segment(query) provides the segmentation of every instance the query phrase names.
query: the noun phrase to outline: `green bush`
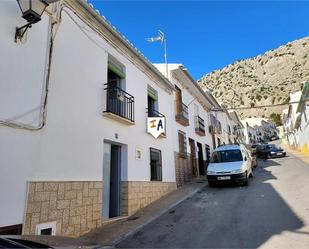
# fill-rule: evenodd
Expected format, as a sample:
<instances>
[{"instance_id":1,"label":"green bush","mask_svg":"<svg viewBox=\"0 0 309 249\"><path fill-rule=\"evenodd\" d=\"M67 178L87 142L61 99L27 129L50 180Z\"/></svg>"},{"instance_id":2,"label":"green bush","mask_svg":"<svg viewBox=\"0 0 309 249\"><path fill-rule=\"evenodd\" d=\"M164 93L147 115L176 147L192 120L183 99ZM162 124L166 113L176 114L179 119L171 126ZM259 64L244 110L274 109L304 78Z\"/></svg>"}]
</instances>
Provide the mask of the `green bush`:
<instances>
[{"instance_id":1,"label":"green bush","mask_svg":"<svg viewBox=\"0 0 309 249\"><path fill-rule=\"evenodd\" d=\"M282 125L281 116L281 115L277 113L273 113L270 115L270 119L274 122L276 126L280 126Z\"/></svg>"}]
</instances>

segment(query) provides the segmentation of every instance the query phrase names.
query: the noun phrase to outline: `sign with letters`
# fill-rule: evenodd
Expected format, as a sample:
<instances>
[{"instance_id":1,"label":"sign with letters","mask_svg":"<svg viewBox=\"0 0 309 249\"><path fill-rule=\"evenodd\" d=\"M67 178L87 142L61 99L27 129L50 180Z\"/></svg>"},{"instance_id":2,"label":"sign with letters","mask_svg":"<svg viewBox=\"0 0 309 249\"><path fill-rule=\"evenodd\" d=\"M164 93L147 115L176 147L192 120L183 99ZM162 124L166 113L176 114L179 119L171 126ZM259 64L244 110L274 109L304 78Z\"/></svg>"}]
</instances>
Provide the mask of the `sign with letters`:
<instances>
[{"instance_id":1,"label":"sign with letters","mask_svg":"<svg viewBox=\"0 0 309 249\"><path fill-rule=\"evenodd\" d=\"M161 134L165 134L166 130L165 129L165 117L150 117L148 118L147 119L147 132L150 133L153 137L158 138Z\"/></svg>"}]
</instances>

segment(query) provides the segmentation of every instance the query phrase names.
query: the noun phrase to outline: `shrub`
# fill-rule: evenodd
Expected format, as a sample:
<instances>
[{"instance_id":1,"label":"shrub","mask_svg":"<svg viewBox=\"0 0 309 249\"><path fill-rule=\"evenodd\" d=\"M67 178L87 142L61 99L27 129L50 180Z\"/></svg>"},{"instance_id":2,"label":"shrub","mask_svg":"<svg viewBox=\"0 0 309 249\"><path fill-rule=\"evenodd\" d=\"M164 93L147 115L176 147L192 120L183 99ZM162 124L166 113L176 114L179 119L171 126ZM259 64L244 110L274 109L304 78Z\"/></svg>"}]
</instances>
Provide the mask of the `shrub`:
<instances>
[{"instance_id":1,"label":"shrub","mask_svg":"<svg viewBox=\"0 0 309 249\"><path fill-rule=\"evenodd\" d=\"M288 96L284 101L283 103L285 104L289 104L290 100L290 96Z\"/></svg>"},{"instance_id":2,"label":"shrub","mask_svg":"<svg viewBox=\"0 0 309 249\"><path fill-rule=\"evenodd\" d=\"M272 100L272 104L276 103L275 102L275 99L277 98L273 97Z\"/></svg>"},{"instance_id":3,"label":"shrub","mask_svg":"<svg viewBox=\"0 0 309 249\"><path fill-rule=\"evenodd\" d=\"M276 126L280 126L282 125L281 116L281 115L277 113L273 113L270 115L270 119L274 122Z\"/></svg>"}]
</instances>

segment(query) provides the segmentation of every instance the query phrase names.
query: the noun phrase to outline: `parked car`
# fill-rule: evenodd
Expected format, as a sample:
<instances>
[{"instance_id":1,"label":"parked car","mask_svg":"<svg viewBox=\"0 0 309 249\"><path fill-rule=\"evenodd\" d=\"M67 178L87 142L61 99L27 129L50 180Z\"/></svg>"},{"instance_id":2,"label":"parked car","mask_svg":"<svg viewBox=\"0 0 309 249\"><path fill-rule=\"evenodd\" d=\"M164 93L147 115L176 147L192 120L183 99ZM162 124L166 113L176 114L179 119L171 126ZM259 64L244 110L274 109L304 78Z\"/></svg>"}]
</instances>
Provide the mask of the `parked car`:
<instances>
[{"instance_id":1,"label":"parked car","mask_svg":"<svg viewBox=\"0 0 309 249\"><path fill-rule=\"evenodd\" d=\"M268 144L266 145L261 145L257 147L257 156L260 158L265 158L263 159L279 157L284 157L286 156L286 152L280 147L279 147L274 144Z\"/></svg>"},{"instance_id":2,"label":"parked car","mask_svg":"<svg viewBox=\"0 0 309 249\"><path fill-rule=\"evenodd\" d=\"M49 249L53 248L49 246L44 244L29 240L24 239L20 236L0 236L0 248L51 248Z\"/></svg>"},{"instance_id":3,"label":"parked car","mask_svg":"<svg viewBox=\"0 0 309 249\"><path fill-rule=\"evenodd\" d=\"M268 145L269 149L269 158L280 157L284 157L286 156L286 152L280 147L279 147L274 144L270 144Z\"/></svg>"},{"instance_id":4,"label":"parked car","mask_svg":"<svg viewBox=\"0 0 309 249\"><path fill-rule=\"evenodd\" d=\"M257 154L256 149L257 145L255 144L251 145L251 146L249 150L251 154L252 161L252 165L255 169L256 168L258 164L257 159Z\"/></svg>"},{"instance_id":5,"label":"parked car","mask_svg":"<svg viewBox=\"0 0 309 249\"><path fill-rule=\"evenodd\" d=\"M247 144L245 145L251 156L252 162L252 167L255 168L257 167L258 161L257 163L257 158L256 149L259 144Z\"/></svg>"},{"instance_id":6,"label":"parked car","mask_svg":"<svg viewBox=\"0 0 309 249\"><path fill-rule=\"evenodd\" d=\"M249 178L253 176L252 167L252 159L250 153L247 148L243 145L224 145L214 150L212 154L211 161L208 167L207 172L207 177L209 186L213 186L217 183L227 182L240 183L246 186L250 185L249 184Z\"/></svg>"},{"instance_id":7,"label":"parked car","mask_svg":"<svg viewBox=\"0 0 309 249\"><path fill-rule=\"evenodd\" d=\"M273 135L275 136L270 137L270 141L274 141L279 139L279 136L277 135Z\"/></svg>"},{"instance_id":8,"label":"parked car","mask_svg":"<svg viewBox=\"0 0 309 249\"><path fill-rule=\"evenodd\" d=\"M269 158L269 154L270 152L268 144L261 144L257 146L256 149L256 154L258 158L266 159Z\"/></svg>"}]
</instances>

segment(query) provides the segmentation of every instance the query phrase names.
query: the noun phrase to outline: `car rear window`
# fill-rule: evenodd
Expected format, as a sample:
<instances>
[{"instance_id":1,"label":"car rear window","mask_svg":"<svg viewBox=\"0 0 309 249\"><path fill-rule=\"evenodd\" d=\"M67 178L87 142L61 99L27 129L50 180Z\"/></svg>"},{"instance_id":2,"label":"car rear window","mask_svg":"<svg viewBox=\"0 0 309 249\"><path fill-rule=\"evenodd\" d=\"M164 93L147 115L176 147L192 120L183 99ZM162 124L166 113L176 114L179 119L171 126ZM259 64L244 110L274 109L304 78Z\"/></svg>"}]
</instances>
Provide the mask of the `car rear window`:
<instances>
[{"instance_id":1,"label":"car rear window","mask_svg":"<svg viewBox=\"0 0 309 249\"><path fill-rule=\"evenodd\" d=\"M213 152L211 162L214 163L235 162L233 161L243 161L243 159L242 154L240 150L227 150L225 151L217 151Z\"/></svg>"}]
</instances>

